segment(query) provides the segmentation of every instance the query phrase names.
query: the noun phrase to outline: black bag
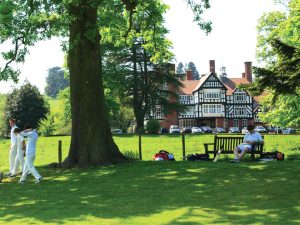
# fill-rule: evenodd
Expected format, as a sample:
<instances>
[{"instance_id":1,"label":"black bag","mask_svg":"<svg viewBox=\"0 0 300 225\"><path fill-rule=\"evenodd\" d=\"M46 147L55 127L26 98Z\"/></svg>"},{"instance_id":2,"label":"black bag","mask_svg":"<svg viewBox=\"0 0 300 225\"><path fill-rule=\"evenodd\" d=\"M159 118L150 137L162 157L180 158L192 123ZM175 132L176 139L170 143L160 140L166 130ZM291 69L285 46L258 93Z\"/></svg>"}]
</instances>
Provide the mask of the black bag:
<instances>
[{"instance_id":1,"label":"black bag","mask_svg":"<svg viewBox=\"0 0 300 225\"><path fill-rule=\"evenodd\" d=\"M186 156L187 160L190 161L208 161L209 159L209 154L201 154L195 153L197 154L190 154Z\"/></svg>"},{"instance_id":2,"label":"black bag","mask_svg":"<svg viewBox=\"0 0 300 225\"><path fill-rule=\"evenodd\" d=\"M278 151L273 151L275 152L266 152L262 153L262 157L260 158L269 159L275 159L279 161L280 161L284 160L284 156L285 156L282 152Z\"/></svg>"}]
</instances>

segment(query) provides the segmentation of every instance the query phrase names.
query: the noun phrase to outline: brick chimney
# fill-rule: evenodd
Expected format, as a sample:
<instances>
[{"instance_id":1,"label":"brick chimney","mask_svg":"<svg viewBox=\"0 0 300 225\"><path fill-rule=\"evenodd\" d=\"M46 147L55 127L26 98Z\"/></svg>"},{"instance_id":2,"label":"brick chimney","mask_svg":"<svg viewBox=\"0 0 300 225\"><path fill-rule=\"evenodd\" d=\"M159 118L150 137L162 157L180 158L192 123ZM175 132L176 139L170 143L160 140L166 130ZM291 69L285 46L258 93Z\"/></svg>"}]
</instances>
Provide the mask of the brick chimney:
<instances>
[{"instance_id":1,"label":"brick chimney","mask_svg":"<svg viewBox=\"0 0 300 225\"><path fill-rule=\"evenodd\" d=\"M252 83L252 62L247 62L243 63L245 64L245 79L251 83Z\"/></svg>"},{"instance_id":2,"label":"brick chimney","mask_svg":"<svg viewBox=\"0 0 300 225\"><path fill-rule=\"evenodd\" d=\"M209 70L210 72L215 73L215 60L209 60L209 68L210 66Z\"/></svg>"},{"instance_id":3,"label":"brick chimney","mask_svg":"<svg viewBox=\"0 0 300 225\"><path fill-rule=\"evenodd\" d=\"M186 70L186 80L195 80L193 78L193 74L192 70Z\"/></svg>"}]
</instances>

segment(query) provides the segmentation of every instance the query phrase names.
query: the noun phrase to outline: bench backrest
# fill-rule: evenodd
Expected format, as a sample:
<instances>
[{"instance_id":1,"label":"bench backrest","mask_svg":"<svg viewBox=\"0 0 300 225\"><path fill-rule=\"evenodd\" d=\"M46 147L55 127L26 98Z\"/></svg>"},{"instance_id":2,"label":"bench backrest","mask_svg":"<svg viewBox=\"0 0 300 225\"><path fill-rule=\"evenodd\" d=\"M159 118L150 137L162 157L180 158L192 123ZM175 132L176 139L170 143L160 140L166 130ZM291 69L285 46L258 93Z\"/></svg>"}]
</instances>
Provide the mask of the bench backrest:
<instances>
[{"instance_id":1,"label":"bench backrest","mask_svg":"<svg viewBox=\"0 0 300 225\"><path fill-rule=\"evenodd\" d=\"M233 152L233 151L239 144L243 143L244 136L221 136L215 135L214 140L214 152L216 152L222 148L224 150L221 152L225 153L227 152L229 153ZM263 144L257 144L259 145L255 145L255 151L259 151L259 152L263 150ZM263 135L262 138L264 138Z\"/></svg>"}]
</instances>

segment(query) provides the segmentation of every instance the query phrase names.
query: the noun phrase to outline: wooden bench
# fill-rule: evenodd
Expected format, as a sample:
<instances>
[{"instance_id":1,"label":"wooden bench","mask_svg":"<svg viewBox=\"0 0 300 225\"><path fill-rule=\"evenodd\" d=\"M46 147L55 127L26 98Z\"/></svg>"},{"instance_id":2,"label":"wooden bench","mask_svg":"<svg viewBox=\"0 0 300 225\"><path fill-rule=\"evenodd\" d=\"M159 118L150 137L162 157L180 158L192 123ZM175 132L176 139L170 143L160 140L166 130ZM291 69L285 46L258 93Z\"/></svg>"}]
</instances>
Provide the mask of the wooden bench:
<instances>
[{"instance_id":1,"label":"wooden bench","mask_svg":"<svg viewBox=\"0 0 300 225\"><path fill-rule=\"evenodd\" d=\"M214 143L204 143L205 152L206 154L213 153L215 158L217 152L221 149L223 149L221 154L233 154L235 149L239 144L243 143L244 136L226 136L220 135L222 136L215 135L214 138ZM252 147L252 151L250 152L251 156L251 160L255 160L255 154L259 154L261 158L263 151L263 144L253 144ZM209 149L209 146L213 146L212 150ZM264 138L263 135L262 138Z\"/></svg>"}]
</instances>

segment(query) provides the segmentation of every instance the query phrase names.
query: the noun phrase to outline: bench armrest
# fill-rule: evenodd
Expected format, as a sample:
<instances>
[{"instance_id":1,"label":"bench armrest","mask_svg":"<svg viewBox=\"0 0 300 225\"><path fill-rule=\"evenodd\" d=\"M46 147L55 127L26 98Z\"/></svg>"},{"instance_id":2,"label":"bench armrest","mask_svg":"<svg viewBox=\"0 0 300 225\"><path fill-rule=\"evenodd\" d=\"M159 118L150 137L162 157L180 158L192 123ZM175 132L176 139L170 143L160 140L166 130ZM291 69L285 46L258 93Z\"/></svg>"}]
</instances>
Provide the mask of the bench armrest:
<instances>
[{"instance_id":1,"label":"bench armrest","mask_svg":"<svg viewBox=\"0 0 300 225\"><path fill-rule=\"evenodd\" d=\"M211 145L212 145L213 147L214 143L204 143L205 153L208 154L208 146Z\"/></svg>"}]
</instances>

